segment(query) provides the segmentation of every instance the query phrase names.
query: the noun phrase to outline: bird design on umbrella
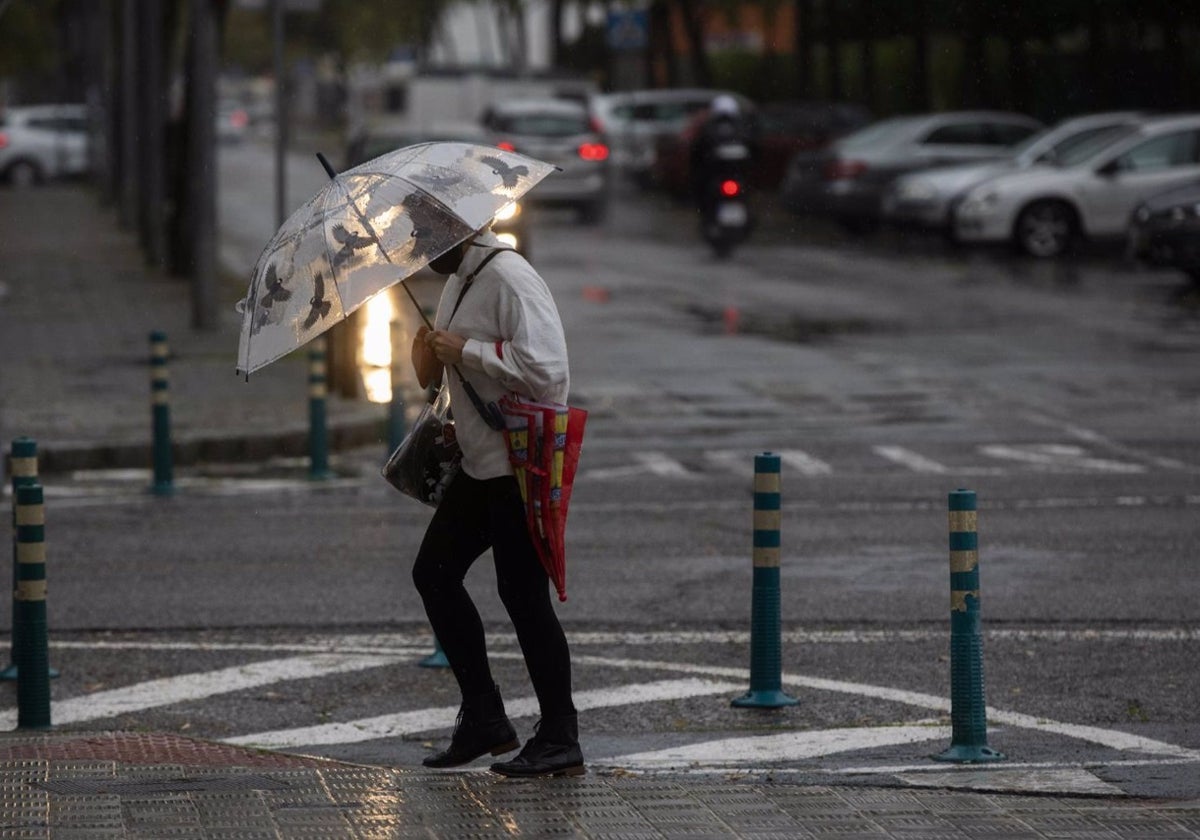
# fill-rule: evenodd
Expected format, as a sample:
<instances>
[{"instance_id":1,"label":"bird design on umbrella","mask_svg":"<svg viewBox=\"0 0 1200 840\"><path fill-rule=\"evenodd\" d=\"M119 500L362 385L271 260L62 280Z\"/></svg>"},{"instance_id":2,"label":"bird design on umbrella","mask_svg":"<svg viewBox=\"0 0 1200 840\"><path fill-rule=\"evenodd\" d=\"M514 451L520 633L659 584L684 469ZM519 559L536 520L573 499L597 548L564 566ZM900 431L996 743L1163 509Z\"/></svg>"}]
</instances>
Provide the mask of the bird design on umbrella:
<instances>
[{"instance_id":1,"label":"bird design on umbrella","mask_svg":"<svg viewBox=\"0 0 1200 840\"><path fill-rule=\"evenodd\" d=\"M311 328L319 320L327 316L331 307L331 302L325 299L325 286L324 279L321 273L317 272L313 278L314 294L310 302L310 311L302 325L307 329Z\"/></svg>"},{"instance_id":2,"label":"bird design on umbrella","mask_svg":"<svg viewBox=\"0 0 1200 840\"><path fill-rule=\"evenodd\" d=\"M354 252L375 244L375 240L370 236L349 230L341 224L334 224L331 229L331 236L342 246L334 255L332 261L335 268L340 266L354 257Z\"/></svg>"},{"instance_id":3,"label":"bird design on umbrella","mask_svg":"<svg viewBox=\"0 0 1200 840\"><path fill-rule=\"evenodd\" d=\"M511 166L500 158L490 155L479 158L480 162L491 166L494 174L500 175L505 188L513 188L524 178L529 175L529 168L522 164Z\"/></svg>"}]
</instances>

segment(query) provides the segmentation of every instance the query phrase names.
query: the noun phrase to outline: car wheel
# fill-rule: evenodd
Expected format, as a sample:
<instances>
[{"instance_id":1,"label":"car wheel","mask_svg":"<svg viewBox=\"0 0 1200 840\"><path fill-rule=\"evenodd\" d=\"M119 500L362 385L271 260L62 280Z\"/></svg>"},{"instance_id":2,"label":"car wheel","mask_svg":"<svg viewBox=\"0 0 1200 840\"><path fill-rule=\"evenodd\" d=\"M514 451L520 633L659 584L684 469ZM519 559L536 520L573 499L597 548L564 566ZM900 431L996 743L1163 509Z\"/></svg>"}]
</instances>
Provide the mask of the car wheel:
<instances>
[{"instance_id":1,"label":"car wheel","mask_svg":"<svg viewBox=\"0 0 1200 840\"><path fill-rule=\"evenodd\" d=\"M33 161L25 160L19 160L10 165L7 171L7 179L12 186L18 188L26 188L37 184L41 179L41 173L39 168Z\"/></svg>"},{"instance_id":2,"label":"car wheel","mask_svg":"<svg viewBox=\"0 0 1200 840\"><path fill-rule=\"evenodd\" d=\"M1020 213L1014 228L1014 239L1021 252L1036 258L1053 258L1061 256L1069 249L1076 232L1076 218L1071 206L1059 201L1038 201L1028 206Z\"/></svg>"}]
</instances>

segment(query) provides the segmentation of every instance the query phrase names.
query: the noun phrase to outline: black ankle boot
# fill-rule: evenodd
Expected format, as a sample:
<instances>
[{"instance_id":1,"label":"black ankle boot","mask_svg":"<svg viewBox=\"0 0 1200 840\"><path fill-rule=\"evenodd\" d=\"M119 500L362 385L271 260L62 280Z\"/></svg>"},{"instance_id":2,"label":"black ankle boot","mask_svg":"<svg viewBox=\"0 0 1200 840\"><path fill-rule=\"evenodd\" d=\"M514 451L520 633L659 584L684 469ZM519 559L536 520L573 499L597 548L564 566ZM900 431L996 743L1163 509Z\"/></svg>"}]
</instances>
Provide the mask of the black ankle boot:
<instances>
[{"instance_id":1,"label":"black ankle boot","mask_svg":"<svg viewBox=\"0 0 1200 840\"><path fill-rule=\"evenodd\" d=\"M423 759L423 766L434 768L456 767L470 762L487 753L498 755L515 749L520 745L514 729L506 715L498 688L494 688L492 692L463 699L449 747L445 750Z\"/></svg>"},{"instance_id":2,"label":"black ankle boot","mask_svg":"<svg viewBox=\"0 0 1200 840\"><path fill-rule=\"evenodd\" d=\"M573 776L583 775L586 771L582 754L578 741L577 714L562 715L540 721L533 737L529 739L517 757L509 761L492 764L491 770L502 775L514 777Z\"/></svg>"}]
</instances>

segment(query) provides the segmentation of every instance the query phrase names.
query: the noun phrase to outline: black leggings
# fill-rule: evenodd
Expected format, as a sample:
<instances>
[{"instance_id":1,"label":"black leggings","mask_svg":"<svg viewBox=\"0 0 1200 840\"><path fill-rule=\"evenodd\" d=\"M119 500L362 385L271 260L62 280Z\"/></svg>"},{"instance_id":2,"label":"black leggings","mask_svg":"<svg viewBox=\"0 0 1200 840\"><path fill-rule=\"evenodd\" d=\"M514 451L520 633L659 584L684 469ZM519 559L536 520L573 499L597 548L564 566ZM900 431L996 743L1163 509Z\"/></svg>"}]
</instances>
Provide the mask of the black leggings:
<instances>
[{"instance_id":1,"label":"black leggings","mask_svg":"<svg viewBox=\"0 0 1200 840\"><path fill-rule=\"evenodd\" d=\"M450 484L426 531L413 568L413 578L434 631L465 697L488 693L494 685L487 656L483 624L463 582L472 563L491 546L493 550L499 595L512 621L544 718L573 713L569 649L551 600L548 577L539 560L525 524L524 506L516 480L509 476L480 481L461 471Z\"/></svg>"}]
</instances>

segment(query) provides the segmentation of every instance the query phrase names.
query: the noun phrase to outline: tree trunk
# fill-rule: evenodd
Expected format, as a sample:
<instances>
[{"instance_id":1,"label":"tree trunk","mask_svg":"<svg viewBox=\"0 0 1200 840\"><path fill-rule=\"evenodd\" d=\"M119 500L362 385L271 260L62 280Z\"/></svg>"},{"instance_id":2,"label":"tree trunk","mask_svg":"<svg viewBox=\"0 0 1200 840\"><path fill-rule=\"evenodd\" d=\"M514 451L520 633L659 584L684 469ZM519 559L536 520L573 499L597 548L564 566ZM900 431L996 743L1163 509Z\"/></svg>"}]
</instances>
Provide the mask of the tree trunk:
<instances>
[{"instance_id":1,"label":"tree trunk","mask_svg":"<svg viewBox=\"0 0 1200 840\"><path fill-rule=\"evenodd\" d=\"M796 85L797 95L802 99L809 99L813 98L812 65L813 23L814 19L813 0L795 0L794 11L794 32Z\"/></svg>"},{"instance_id":2,"label":"tree trunk","mask_svg":"<svg viewBox=\"0 0 1200 840\"><path fill-rule=\"evenodd\" d=\"M929 79L929 37L927 0L912 0L912 35L914 42L914 54L912 107L919 111L926 111L931 109L931 95Z\"/></svg>"},{"instance_id":3,"label":"tree trunk","mask_svg":"<svg viewBox=\"0 0 1200 840\"><path fill-rule=\"evenodd\" d=\"M841 27L838 13L836 8L837 0L825 0L824 7L824 29L826 44L827 73L829 84L829 99L837 101L844 99L844 87L841 69Z\"/></svg>"},{"instance_id":4,"label":"tree trunk","mask_svg":"<svg viewBox=\"0 0 1200 840\"><path fill-rule=\"evenodd\" d=\"M702 17L703 5L699 0L678 0L677 5L681 13L684 27L689 43L689 55L691 66L692 83L700 87L712 87L712 76L705 46L704 29Z\"/></svg>"}]
</instances>

